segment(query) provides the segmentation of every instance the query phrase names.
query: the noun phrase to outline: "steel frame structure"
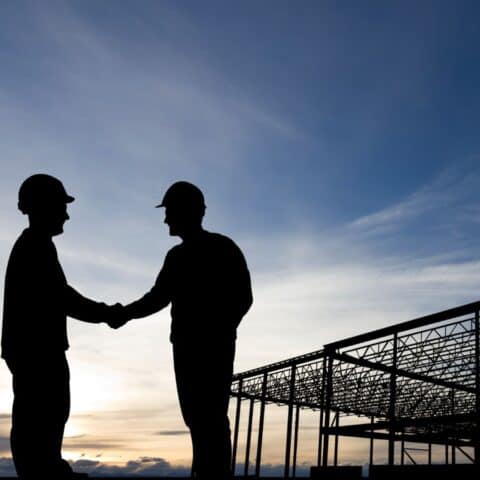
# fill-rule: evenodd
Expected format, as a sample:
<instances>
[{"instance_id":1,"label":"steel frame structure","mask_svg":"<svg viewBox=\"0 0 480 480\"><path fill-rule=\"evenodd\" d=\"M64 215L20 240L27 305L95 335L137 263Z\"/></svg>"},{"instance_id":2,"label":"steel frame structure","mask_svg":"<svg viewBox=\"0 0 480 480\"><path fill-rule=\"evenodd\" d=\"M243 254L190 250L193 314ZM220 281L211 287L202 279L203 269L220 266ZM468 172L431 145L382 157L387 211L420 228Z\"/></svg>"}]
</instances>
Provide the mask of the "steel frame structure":
<instances>
[{"instance_id":1,"label":"steel frame structure","mask_svg":"<svg viewBox=\"0 0 480 480\"><path fill-rule=\"evenodd\" d=\"M480 463L480 302L475 302L326 345L320 350L234 375L230 395L237 398L233 437L233 455L232 466L234 473L237 459L241 410L244 401L249 403L244 476L250 473L250 464L254 407L260 405L255 471L256 476L260 476L265 413L265 405L272 404L288 406L284 478L296 476L300 411L304 408L319 411L318 466L338 465L339 436L366 438L370 439L370 465L374 463L374 441L381 440L388 442L388 463L393 466L396 462L395 449L400 442L401 447L400 464L415 461L405 443L412 442L424 444L428 457L428 463L432 463L432 444L445 446L445 463L455 463L458 451L476 465ZM362 423L345 423L345 418L366 418ZM331 448L333 436L333 456Z\"/></svg>"}]
</instances>

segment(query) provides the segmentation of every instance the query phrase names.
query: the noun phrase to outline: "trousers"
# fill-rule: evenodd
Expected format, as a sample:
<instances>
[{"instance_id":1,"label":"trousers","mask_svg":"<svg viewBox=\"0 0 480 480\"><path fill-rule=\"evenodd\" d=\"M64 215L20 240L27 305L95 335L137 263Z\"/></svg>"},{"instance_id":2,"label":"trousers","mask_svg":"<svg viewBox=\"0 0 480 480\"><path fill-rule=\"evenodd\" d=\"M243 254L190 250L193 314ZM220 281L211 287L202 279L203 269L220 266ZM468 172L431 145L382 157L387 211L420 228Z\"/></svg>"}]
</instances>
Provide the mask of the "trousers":
<instances>
[{"instance_id":1,"label":"trousers","mask_svg":"<svg viewBox=\"0 0 480 480\"><path fill-rule=\"evenodd\" d=\"M233 366L235 351L235 340L228 339L224 342L219 342L214 345L183 343L173 343L174 365L178 397L183 418L190 431L193 454L192 468L194 476L200 479L223 480L230 478L231 474L231 435L228 414L229 395L233 372Z\"/></svg>"},{"instance_id":2,"label":"trousers","mask_svg":"<svg viewBox=\"0 0 480 480\"><path fill-rule=\"evenodd\" d=\"M11 445L12 455L17 474L21 478L38 478L40 472L55 478L66 476L72 471L68 463L62 459L61 451L65 425L68 419L70 411L70 390L69 383L70 377L68 364L64 351L53 354L41 355L18 359L7 359L7 364L12 376L14 398L12 412Z\"/></svg>"}]
</instances>

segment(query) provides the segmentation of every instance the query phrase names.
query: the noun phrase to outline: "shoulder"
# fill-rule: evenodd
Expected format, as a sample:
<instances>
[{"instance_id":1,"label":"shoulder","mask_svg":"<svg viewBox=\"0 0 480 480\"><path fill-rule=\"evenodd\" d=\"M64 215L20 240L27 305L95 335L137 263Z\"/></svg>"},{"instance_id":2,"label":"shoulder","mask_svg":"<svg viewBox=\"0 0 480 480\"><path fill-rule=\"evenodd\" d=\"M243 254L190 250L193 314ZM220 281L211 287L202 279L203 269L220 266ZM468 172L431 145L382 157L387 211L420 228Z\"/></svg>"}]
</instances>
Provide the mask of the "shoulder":
<instances>
[{"instance_id":1,"label":"shoulder","mask_svg":"<svg viewBox=\"0 0 480 480\"><path fill-rule=\"evenodd\" d=\"M33 244L31 235L29 235L28 230L24 230L19 236L15 242L12 250L21 250L27 248L31 245Z\"/></svg>"},{"instance_id":2,"label":"shoulder","mask_svg":"<svg viewBox=\"0 0 480 480\"><path fill-rule=\"evenodd\" d=\"M165 264L170 263L178 261L182 256L183 255L183 251L182 244L176 244L178 245L173 246L167 253L165 257Z\"/></svg>"},{"instance_id":3,"label":"shoulder","mask_svg":"<svg viewBox=\"0 0 480 480\"><path fill-rule=\"evenodd\" d=\"M228 236L217 233L210 233L209 231L211 245L216 251L220 252L225 256L232 258L244 258L243 254L239 246Z\"/></svg>"},{"instance_id":4,"label":"shoulder","mask_svg":"<svg viewBox=\"0 0 480 480\"><path fill-rule=\"evenodd\" d=\"M235 242L232 239L225 235L218 233L211 232L207 232L207 238L210 243L213 244L219 248L229 249L234 250L238 250L239 248Z\"/></svg>"},{"instance_id":5,"label":"shoulder","mask_svg":"<svg viewBox=\"0 0 480 480\"><path fill-rule=\"evenodd\" d=\"M20 258L29 256L33 254L37 249L37 247L31 236L25 230L17 239L14 244L12 248L10 258Z\"/></svg>"},{"instance_id":6,"label":"shoulder","mask_svg":"<svg viewBox=\"0 0 480 480\"><path fill-rule=\"evenodd\" d=\"M55 245L51 239L42 237L35 234L26 229L20 235L16 241L12 249L19 252L44 252L51 251L56 252L56 248Z\"/></svg>"},{"instance_id":7,"label":"shoulder","mask_svg":"<svg viewBox=\"0 0 480 480\"><path fill-rule=\"evenodd\" d=\"M35 267L47 263L52 255L51 249L48 246L38 242L26 229L18 238L13 245L8 262L8 271L11 273L22 271L26 269L31 270Z\"/></svg>"}]
</instances>

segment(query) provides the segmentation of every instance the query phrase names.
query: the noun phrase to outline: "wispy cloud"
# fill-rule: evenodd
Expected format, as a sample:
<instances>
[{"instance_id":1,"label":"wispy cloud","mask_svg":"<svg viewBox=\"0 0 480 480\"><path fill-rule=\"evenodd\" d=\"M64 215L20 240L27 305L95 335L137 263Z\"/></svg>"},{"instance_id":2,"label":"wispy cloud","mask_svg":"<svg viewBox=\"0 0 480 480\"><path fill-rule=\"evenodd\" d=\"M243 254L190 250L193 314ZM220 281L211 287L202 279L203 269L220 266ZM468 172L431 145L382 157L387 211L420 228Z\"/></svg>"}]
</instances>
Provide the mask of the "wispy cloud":
<instances>
[{"instance_id":1,"label":"wispy cloud","mask_svg":"<svg viewBox=\"0 0 480 480\"><path fill-rule=\"evenodd\" d=\"M117 450L125 449L126 445L124 443L116 441L89 441L85 439L84 435L77 437L65 437L63 444L64 448L69 449L81 450L86 449L99 451L116 449Z\"/></svg>"},{"instance_id":2,"label":"wispy cloud","mask_svg":"<svg viewBox=\"0 0 480 480\"><path fill-rule=\"evenodd\" d=\"M461 166L441 172L428 184L395 205L329 231L315 232L253 241L253 256L265 263L265 259L277 259L254 277L256 304L240 328L240 339L247 337L250 348L239 345L238 370L278 360L278 351L283 351L285 357L319 349L326 343L363 332L478 299L478 277L480 249L476 242L463 241L449 241L452 231L462 232L465 239L474 238L474 219L459 215L459 211L470 210L478 201L475 194L480 173L475 165L465 161ZM291 343L289 333L293 321L299 321L302 327L296 329L296 341ZM263 331L261 349L258 343L258 329ZM407 246L399 244L399 237L408 240ZM422 226L428 224L436 226L422 231ZM409 224L413 218L416 222L413 227ZM334 318L335 329L330 328ZM417 232L423 232L420 240Z\"/></svg>"},{"instance_id":3,"label":"wispy cloud","mask_svg":"<svg viewBox=\"0 0 480 480\"><path fill-rule=\"evenodd\" d=\"M350 85L350 58L356 58L362 72L366 51L340 58L332 47L337 13L331 15L331 25L315 48L314 57L325 57L325 77L315 79L315 96L306 108L313 117L310 131L285 106L302 107L303 98L294 94L287 103L279 102L277 89L268 100L238 80L237 70L222 69L202 48L191 48L206 34L177 9L156 3L155 15L138 15L126 5L115 5L120 21L123 13L129 29L110 20L106 29L74 4L62 2L46 7L31 2L19 24L32 28L6 24L2 30L20 63L11 62L0 82L0 129L2 133L2 176L0 180L0 263L5 266L12 242L27 220L15 210L18 184L29 174L43 170L59 176L78 199L71 207L72 217L64 237L55 240L69 281L87 295L106 301L132 301L150 288L172 241L158 225L164 220L152 205L171 181L184 177L198 183L211 195L207 219L214 230L231 233L245 251L254 282L255 305L240 326L236 364L237 371L298 354L318 349L330 341L477 299L480 246L476 247L480 203L477 193L480 177L477 166L454 160L452 169L438 173L432 159L432 181L420 187L412 180L412 191L389 206L379 197L372 211L346 224L330 225L316 217L323 201L316 194L321 178L328 185L331 173L345 156L358 166L383 137L401 104L416 104L429 89L428 59L438 32L430 33L426 48L392 56L389 47L398 52L403 37L385 46L379 42L372 53L385 56L373 82L364 77L358 83L362 90L333 88L339 80ZM65 445L71 455L120 452L125 458L160 451L163 457L142 457L115 468L104 461L81 459L75 465L100 475L185 475L187 470L169 463L190 456L190 445L177 403L168 335L170 316L165 312L113 332L106 327L70 321L73 410ZM5 412L11 405L10 376L3 364L0 379L0 409ZM304 210L290 205L299 197L314 211L305 221L309 229L295 223ZM273 229L270 216L284 213L291 207L293 220ZM8 414L1 414L0 446L7 448ZM265 473L282 474L282 466L266 457ZM276 161L286 146L293 146L286 166ZM251 198L275 204L272 211L260 208ZM341 53L346 55L348 36L338 35ZM0 459L0 473L12 468L10 459ZM272 423L275 444L283 422ZM285 178L292 178L292 192L283 191ZM242 210L245 199L251 201L248 212ZM333 218L336 205L326 202ZM318 153L333 153L328 162ZM297 177L302 165L312 167ZM322 102L322 116L314 112ZM307 70L314 67L306 56ZM409 74L421 70L420 78ZM289 83L281 89L292 92ZM247 219L238 227L241 215Z\"/></svg>"},{"instance_id":4,"label":"wispy cloud","mask_svg":"<svg viewBox=\"0 0 480 480\"><path fill-rule=\"evenodd\" d=\"M385 233L402 227L407 221L420 217L428 218L429 213L442 214L448 224L453 214L449 209L456 208L471 210L473 201L478 203L478 199L472 198L472 193L476 190L475 186L480 179L480 172L477 165L477 158L457 162L456 166L447 168L439 173L428 183L393 205L354 220L350 225L353 229L367 231L371 233ZM455 216L459 214L457 209Z\"/></svg>"},{"instance_id":5,"label":"wispy cloud","mask_svg":"<svg viewBox=\"0 0 480 480\"><path fill-rule=\"evenodd\" d=\"M164 436L174 436L183 435L187 435L190 433L186 430L163 430L161 431L155 432L155 435Z\"/></svg>"}]
</instances>

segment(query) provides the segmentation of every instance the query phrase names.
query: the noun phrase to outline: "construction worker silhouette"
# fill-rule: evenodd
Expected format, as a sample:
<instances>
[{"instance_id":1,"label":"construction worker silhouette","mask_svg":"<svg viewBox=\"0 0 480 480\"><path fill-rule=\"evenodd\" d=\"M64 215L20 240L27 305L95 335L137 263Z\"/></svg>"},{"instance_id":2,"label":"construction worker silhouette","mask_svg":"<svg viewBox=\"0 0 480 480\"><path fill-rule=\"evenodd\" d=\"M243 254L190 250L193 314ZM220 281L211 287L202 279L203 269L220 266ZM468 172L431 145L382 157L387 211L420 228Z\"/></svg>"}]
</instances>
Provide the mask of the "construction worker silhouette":
<instances>
[{"instance_id":1,"label":"construction worker silhouette","mask_svg":"<svg viewBox=\"0 0 480 480\"><path fill-rule=\"evenodd\" d=\"M69 369L65 353L69 346L67 336L67 315L91 323L98 323L109 318L114 309L84 297L68 284L58 258L52 237L63 233L63 225L68 218L67 205L75 199L68 195L60 180L48 175L38 174L26 179L20 187L18 207L22 213L28 215L29 225L18 238L11 252L6 272L2 336L2 354L12 374L14 398L12 414L11 446L14 463L19 477L23 479L44 478L66 479L82 478L88 475L73 472L69 464L60 456L65 424L69 415L70 406Z\"/></svg>"},{"instance_id":2,"label":"construction worker silhouette","mask_svg":"<svg viewBox=\"0 0 480 480\"><path fill-rule=\"evenodd\" d=\"M119 313L117 327L122 325L128 319L148 316L171 304L171 338L178 396L184 421L190 430L193 450L192 468L194 476L207 480L228 479L231 474L231 446L229 420L227 414L235 350L236 330L241 320L252 304L252 297L250 277L246 262L240 248L228 237L204 230L201 223L206 210L203 193L193 184L182 181L174 184L168 189L159 207L165 207L165 222L169 227L170 235L179 236L183 241L168 252L161 270L152 289L140 299L124 307L124 311Z\"/></svg>"}]
</instances>

